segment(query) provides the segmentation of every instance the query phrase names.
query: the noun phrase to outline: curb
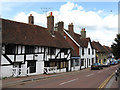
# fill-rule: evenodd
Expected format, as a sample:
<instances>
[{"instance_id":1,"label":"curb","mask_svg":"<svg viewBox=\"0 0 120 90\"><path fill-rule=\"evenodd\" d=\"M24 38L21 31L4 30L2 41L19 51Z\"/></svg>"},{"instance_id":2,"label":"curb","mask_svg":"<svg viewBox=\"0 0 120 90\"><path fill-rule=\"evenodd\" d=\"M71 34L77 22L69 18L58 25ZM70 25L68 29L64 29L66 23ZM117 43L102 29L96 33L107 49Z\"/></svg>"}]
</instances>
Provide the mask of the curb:
<instances>
[{"instance_id":1,"label":"curb","mask_svg":"<svg viewBox=\"0 0 120 90\"><path fill-rule=\"evenodd\" d=\"M5 86L5 88L10 86L20 84L18 83L23 83L33 81L44 79L50 78L54 77L59 76L70 74L74 74L79 72L81 71L71 71L73 72L65 73L59 73L56 75L48 76L36 78L29 79L21 80L14 82L9 83L5 83L3 89Z\"/></svg>"}]
</instances>

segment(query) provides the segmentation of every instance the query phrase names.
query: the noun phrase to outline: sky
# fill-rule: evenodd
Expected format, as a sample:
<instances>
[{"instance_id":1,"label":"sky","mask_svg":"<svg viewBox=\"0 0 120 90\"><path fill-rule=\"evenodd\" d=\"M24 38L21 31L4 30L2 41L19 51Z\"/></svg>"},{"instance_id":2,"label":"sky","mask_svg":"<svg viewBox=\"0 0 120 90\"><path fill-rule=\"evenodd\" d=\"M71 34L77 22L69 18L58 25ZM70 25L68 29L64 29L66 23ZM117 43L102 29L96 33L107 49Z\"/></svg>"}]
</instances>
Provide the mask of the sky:
<instances>
[{"instance_id":1,"label":"sky","mask_svg":"<svg viewBox=\"0 0 120 90\"><path fill-rule=\"evenodd\" d=\"M114 38L116 38L116 34L118 33L118 2L77 2L67 1L65 2L4 2L0 3L0 15L2 18L16 21L21 22L28 23L28 17L31 13L34 17L34 23L37 25L44 26L42 27L47 27L47 20L46 16L52 11L54 16L55 23L62 21L64 22L64 28L67 29L68 29L68 24L73 23L74 25L74 32L80 34L81 29L83 28L87 29L86 30L87 37L90 37L92 41L98 41L103 45L112 46L110 45L114 42Z\"/></svg>"}]
</instances>

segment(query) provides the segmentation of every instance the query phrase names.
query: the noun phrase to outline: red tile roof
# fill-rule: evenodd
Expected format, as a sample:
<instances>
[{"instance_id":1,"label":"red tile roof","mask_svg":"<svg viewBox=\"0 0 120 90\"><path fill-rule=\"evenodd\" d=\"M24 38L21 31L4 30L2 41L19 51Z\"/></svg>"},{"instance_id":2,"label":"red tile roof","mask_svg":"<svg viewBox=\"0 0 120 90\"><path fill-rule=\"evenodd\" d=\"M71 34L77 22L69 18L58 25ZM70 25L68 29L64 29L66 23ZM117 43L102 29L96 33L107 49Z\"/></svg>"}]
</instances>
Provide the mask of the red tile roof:
<instances>
[{"instance_id":1,"label":"red tile roof","mask_svg":"<svg viewBox=\"0 0 120 90\"><path fill-rule=\"evenodd\" d=\"M89 37L85 38L81 38L81 35L76 33L74 33L73 37L71 36L81 47L83 47L87 48L88 46L88 42L92 43L91 42L91 39ZM68 30L64 30L67 31L69 34L69 31ZM92 47L92 44L91 45Z\"/></svg>"},{"instance_id":2,"label":"red tile roof","mask_svg":"<svg viewBox=\"0 0 120 90\"><path fill-rule=\"evenodd\" d=\"M106 52L103 46L98 42L93 41L92 43L93 49L94 47L97 51L103 53L101 52L105 53Z\"/></svg>"},{"instance_id":3,"label":"red tile roof","mask_svg":"<svg viewBox=\"0 0 120 90\"><path fill-rule=\"evenodd\" d=\"M111 53L112 52L110 47L103 45L103 46L106 51L106 53Z\"/></svg>"},{"instance_id":4,"label":"red tile roof","mask_svg":"<svg viewBox=\"0 0 120 90\"><path fill-rule=\"evenodd\" d=\"M2 40L4 41L1 41L5 44L15 44L30 45L46 46L52 47L63 48L71 48L67 41L64 38L59 32L55 32L55 36L54 34L55 37L52 37L52 36L47 29L47 28L42 27L40 26L28 24L14 21L3 19L2 20Z\"/></svg>"}]
</instances>

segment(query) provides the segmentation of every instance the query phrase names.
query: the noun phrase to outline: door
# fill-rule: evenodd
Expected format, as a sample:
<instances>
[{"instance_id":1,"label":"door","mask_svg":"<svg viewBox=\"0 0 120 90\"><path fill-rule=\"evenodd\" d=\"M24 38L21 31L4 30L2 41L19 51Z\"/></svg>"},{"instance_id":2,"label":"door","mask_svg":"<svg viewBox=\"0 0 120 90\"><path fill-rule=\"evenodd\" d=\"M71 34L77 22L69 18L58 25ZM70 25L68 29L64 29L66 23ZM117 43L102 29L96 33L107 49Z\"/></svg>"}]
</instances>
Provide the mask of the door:
<instances>
[{"instance_id":1,"label":"door","mask_svg":"<svg viewBox=\"0 0 120 90\"><path fill-rule=\"evenodd\" d=\"M28 68L29 66L29 71L30 69L29 73L35 73L36 71L36 61L32 60L33 61L28 61L27 66Z\"/></svg>"},{"instance_id":2,"label":"door","mask_svg":"<svg viewBox=\"0 0 120 90\"><path fill-rule=\"evenodd\" d=\"M14 68L16 69L14 69L15 75L15 76L19 76L21 73L21 63L18 62L14 62L13 67Z\"/></svg>"}]
</instances>

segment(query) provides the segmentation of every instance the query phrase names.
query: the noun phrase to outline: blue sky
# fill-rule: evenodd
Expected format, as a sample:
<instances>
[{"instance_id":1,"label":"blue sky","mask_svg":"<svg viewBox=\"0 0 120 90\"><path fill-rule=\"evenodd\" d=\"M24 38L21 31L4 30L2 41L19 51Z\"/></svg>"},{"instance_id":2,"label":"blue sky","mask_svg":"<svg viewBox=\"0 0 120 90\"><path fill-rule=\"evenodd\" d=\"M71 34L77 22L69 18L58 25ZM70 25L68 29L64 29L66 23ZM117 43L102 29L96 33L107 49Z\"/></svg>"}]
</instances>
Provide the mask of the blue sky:
<instances>
[{"instance_id":1,"label":"blue sky","mask_svg":"<svg viewBox=\"0 0 120 90\"><path fill-rule=\"evenodd\" d=\"M21 12L29 13L31 11L35 11L39 13L43 13L43 9L40 8L51 8L47 10L55 11L53 10L59 10L60 6L66 3L67 2L5 2L3 3L2 4L3 11L2 14L1 14L3 18L13 19L14 16ZM112 13L115 14L118 14L118 2L73 2L76 4L83 6L85 11L93 11L104 10L106 14L107 15L102 15L100 16L105 16ZM112 12L111 11L112 9Z\"/></svg>"},{"instance_id":2,"label":"blue sky","mask_svg":"<svg viewBox=\"0 0 120 90\"><path fill-rule=\"evenodd\" d=\"M46 10L48 11L52 11L55 19L55 23L59 21L64 21L64 26L67 30L68 27L67 27L69 23L73 22L74 26L74 30L75 32L80 34L80 29L83 27L85 27L87 32L87 37L89 37L93 40L98 41L103 45L106 45L111 46L112 42L113 42L115 37L118 32L118 2L2 2L2 3L0 6L0 14L2 17L3 18L17 21L21 22L28 23L28 17L31 12L34 15L35 19L35 24L38 25L46 27L46 17L43 11L46 11L42 8L50 8Z\"/></svg>"}]
</instances>

